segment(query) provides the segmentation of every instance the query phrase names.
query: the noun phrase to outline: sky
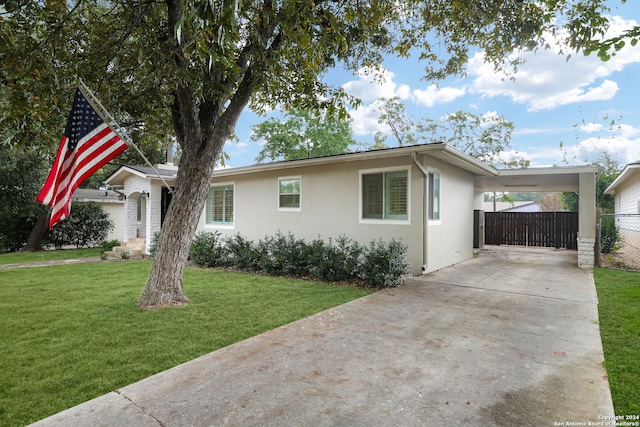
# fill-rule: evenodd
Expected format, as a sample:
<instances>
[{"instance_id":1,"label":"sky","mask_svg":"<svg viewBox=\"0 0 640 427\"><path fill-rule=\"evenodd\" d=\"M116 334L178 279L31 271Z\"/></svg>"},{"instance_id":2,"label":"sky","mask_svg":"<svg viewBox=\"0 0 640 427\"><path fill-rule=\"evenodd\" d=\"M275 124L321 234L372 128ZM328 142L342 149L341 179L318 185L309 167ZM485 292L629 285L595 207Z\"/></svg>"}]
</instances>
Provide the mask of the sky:
<instances>
[{"instance_id":1,"label":"sky","mask_svg":"<svg viewBox=\"0 0 640 427\"><path fill-rule=\"evenodd\" d=\"M425 117L437 119L460 110L479 115L498 115L514 123L511 145L512 151L529 160L532 167L581 165L595 161L603 153L607 153L622 166L640 159L640 43L633 47L628 44L607 62L603 62L594 54L587 56L574 52L568 61L566 55L559 55L557 47L519 55L526 61L519 68L514 81L494 72L493 65L484 63L482 52L475 52L468 62L466 77L451 77L437 83L422 80L424 67L414 58L405 59L389 58L383 64L383 83L377 83L362 69L356 74L339 69L331 70L324 80L363 100L359 108L350 110L353 136L357 141L370 144L376 131L388 131L378 122L380 98L400 97L409 116L416 120ZM263 143L250 140L252 126L265 120L272 115L259 117L250 111L244 111L236 128L237 141L227 143L224 150L229 156L226 167L253 165ZM640 1L631 0L623 4L613 2L610 14L611 34L636 25L640 19Z\"/></svg>"}]
</instances>

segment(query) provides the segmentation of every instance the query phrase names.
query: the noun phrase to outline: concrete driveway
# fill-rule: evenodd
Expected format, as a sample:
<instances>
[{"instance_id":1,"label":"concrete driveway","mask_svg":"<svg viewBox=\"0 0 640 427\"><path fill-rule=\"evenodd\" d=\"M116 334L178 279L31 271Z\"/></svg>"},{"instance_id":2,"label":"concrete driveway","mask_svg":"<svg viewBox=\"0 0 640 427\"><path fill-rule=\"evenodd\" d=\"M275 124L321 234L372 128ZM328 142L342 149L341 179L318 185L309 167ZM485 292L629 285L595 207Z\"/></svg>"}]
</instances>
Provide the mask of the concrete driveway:
<instances>
[{"instance_id":1,"label":"concrete driveway","mask_svg":"<svg viewBox=\"0 0 640 427\"><path fill-rule=\"evenodd\" d=\"M482 251L476 258L410 281L398 288L386 290L323 312L222 349L103 396L34 424L41 426L483 426L554 426L582 422L598 422L614 414L606 375L598 324L597 300L591 272L575 268L577 252L548 249L494 249Z\"/></svg>"}]
</instances>

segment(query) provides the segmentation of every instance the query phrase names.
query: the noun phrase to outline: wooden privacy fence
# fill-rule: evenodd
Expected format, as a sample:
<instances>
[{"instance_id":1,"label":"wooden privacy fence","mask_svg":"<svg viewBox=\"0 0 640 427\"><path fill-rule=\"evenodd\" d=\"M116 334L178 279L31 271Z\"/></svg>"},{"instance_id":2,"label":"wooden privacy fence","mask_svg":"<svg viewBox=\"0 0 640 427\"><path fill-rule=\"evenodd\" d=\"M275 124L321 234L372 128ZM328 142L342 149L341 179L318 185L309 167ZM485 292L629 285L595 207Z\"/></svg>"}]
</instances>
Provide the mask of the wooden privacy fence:
<instances>
[{"instance_id":1,"label":"wooden privacy fence","mask_svg":"<svg viewBox=\"0 0 640 427\"><path fill-rule=\"evenodd\" d=\"M485 212L485 244L533 246L550 247L572 249L577 249L578 212Z\"/></svg>"}]
</instances>

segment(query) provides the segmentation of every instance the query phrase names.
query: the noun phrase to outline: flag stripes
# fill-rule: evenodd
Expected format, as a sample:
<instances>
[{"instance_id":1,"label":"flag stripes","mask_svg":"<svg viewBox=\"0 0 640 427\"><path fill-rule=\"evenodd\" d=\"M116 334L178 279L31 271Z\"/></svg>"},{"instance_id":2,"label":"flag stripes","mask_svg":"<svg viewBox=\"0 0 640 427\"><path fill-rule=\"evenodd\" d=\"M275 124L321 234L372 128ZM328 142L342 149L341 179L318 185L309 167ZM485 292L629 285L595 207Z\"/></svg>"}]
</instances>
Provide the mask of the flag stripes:
<instances>
[{"instance_id":1,"label":"flag stripes","mask_svg":"<svg viewBox=\"0 0 640 427\"><path fill-rule=\"evenodd\" d=\"M39 202L53 207L49 223L49 228L68 217L70 213L70 206L73 193L83 181L125 150L129 146L115 132L100 119L94 109L88 102L80 90L78 90L72 111L55 160L46 182L37 198Z\"/></svg>"}]
</instances>

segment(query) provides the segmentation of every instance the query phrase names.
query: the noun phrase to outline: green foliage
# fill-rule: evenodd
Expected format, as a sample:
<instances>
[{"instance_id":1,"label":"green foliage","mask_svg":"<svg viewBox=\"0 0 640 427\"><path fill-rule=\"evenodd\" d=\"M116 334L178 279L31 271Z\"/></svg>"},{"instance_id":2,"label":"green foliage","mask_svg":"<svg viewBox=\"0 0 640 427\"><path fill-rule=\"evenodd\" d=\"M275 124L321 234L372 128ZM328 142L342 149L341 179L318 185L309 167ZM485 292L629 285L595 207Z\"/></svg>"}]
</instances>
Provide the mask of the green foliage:
<instances>
[{"instance_id":1,"label":"green foliage","mask_svg":"<svg viewBox=\"0 0 640 427\"><path fill-rule=\"evenodd\" d=\"M47 240L59 250L62 246L73 245L77 248L90 247L97 247L104 241L109 231L113 229L114 225L109 216L97 202L73 202L71 206L71 214L68 218L54 226L47 236Z\"/></svg>"},{"instance_id":2,"label":"green foliage","mask_svg":"<svg viewBox=\"0 0 640 427\"><path fill-rule=\"evenodd\" d=\"M621 168L618 162L612 158L610 153L602 152L598 158L593 164L600 167L601 172L596 183L596 206L602 208L602 213L613 213L615 209L615 199L613 195L604 194L604 192L620 173ZM565 210L579 212L579 197L577 193L573 192L563 192L559 196Z\"/></svg>"},{"instance_id":3,"label":"green foliage","mask_svg":"<svg viewBox=\"0 0 640 427\"><path fill-rule=\"evenodd\" d=\"M102 253L113 250L113 248L121 245L120 241L116 239L112 239L114 240L107 241L103 241L100 245L101 251Z\"/></svg>"},{"instance_id":4,"label":"green foliage","mask_svg":"<svg viewBox=\"0 0 640 427\"><path fill-rule=\"evenodd\" d=\"M318 238L309 243L290 234L277 233L273 236L266 236L255 244L239 235L220 239L219 233L201 232L195 238L190 251L190 259L194 264L204 267L212 267L227 266L242 270L259 271L272 275L302 277L311 277L331 282L349 280L364 280L372 287L388 287L401 285L402 277L409 271L406 256L407 246L394 240L387 243L382 241L372 242L368 248L344 236L340 237L327 243Z\"/></svg>"},{"instance_id":5,"label":"green foliage","mask_svg":"<svg viewBox=\"0 0 640 427\"><path fill-rule=\"evenodd\" d=\"M272 236L266 236L258 242L257 249L261 254L259 265L260 269L268 274L288 276L307 276L309 273L309 268L307 255L308 251L307 246L304 240L295 238L292 234L283 234L279 232Z\"/></svg>"},{"instance_id":6,"label":"green foliage","mask_svg":"<svg viewBox=\"0 0 640 427\"><path fill-rule=\"evenodd\" d=\"M459 111L447 115L443 118L436 120L426 117L416 121L407 114L404 106L398 97L385 100L378 122L387 126L399 146L436 142L445 143L487 164L503 167L525 167L529 166L529 161L518 155L511 155L509 159L503 157L502 153L506 153L511 149L510 140L514 127L513 123L508 121L502 116L485 115L479 116L469 112ZM387 137L386 132L378 132L375 136L375 144L372 148L384 148Z\"/></svg>"},{"instance_id":7,"label":"green foliage","mask_svg":"<svg viewBox=\"0 0 640 427\"><path fill-rule=\"evenodd\" d=\"M620 35L603 40L593 40L590 42L590 46L585 49L585 55L589 55L594 52L597 52L597 56L604 62L609 61L619 51L626 46L626 41L628 41L630 46L634 47L637 46L640 35L640 26L636 26L622 32Z\"/></svg>"},{"instance_id":8,"label":"green foliage","mask_svg":"<svg viewBox=\"0 0 640 427\"><path fill-rule=\"evenodd\" d=\"M238 234L224 238L225 257L223 260L224 265L232 266L240 270L251 271L258 271L261 255L261 254L253 242L245 238L238 233Z\"/></svg>"},{"instance_id":9,"label":"green foliage","mask_svg":"<svg viewBox=\"0 0 640 427\"><path fill-rule=\"evenodd\" d=\"M387 243L381 240L371 242L366 252L362 269L363 278L371 285L377 287L394 287L401 284L403 275L405 275L409 266L406 259L407 246L400 242L393 240Z\"/></svg>"},{"instance_id":10,"label":"green foliage","mask_svg":"<svg viewBox=\"0 0 640 427\"><path fill-rule=\"evenodd\" d=\"M608 25L605 0L588 2L549 1L542 5L530 2L508 1L484 2L410 1L399 4L393 1L300 2L284 1L266 6L261 2L141 2L126 0L111 2L32 2L21 0L3 3L0 36L1 84L0 89L0 130L3 140L29 145L55 146L72 100L67 96L79 76L99 93L103 103L127 129L135 141L167 141L172 133L171 107L177 85L191 89L209 116L205 121L219 117L241 87L257 92L252 97L253 108L258 111L281 105L313 109L320 106L338 110L346 96L342 88L331 88L320 77L340 62L349 70L380 66L383 55L392 54L402 57L418 54L425 65L425 76L434 80L463 72L470 50L483 49L487 59L504 68L504 58L518 48L532 49L545 46L544 31L565 32L571 47L589 52L621 48L627 38L632 46L637 43L638 27L612 40L599 39Z\"/></svg>"},{"instance_id":11,"label":"green foliage","mask_svg":"<svg viewBox=\"0 0 640 427\"><path fill-rule=\"evenodd\" d=\"M341 236L334 242L331 238L327 244L319 238L310 243L310 274L314 277L329 281L340 281L352 279L361 276L361 270L364 256L365 248L358 243L344 236Z\"/></svg>"},{"instance_id":12,"label":"green foliage","mask_svg":"<svg viewBox=\"0 0 640 427\"><path fill-rule=\"evenodd\" d=\"M223 253L223 249L220 243L220 232L201 232L196 235L190 247L189 258L194 264L204 267L212 267L220 265Z\"/></svg>"},{"instance_id":13,"label":"green foliage","mask_svg":"<svg viewBox=\"0 0 640 427\"><path fill-rule=\"evenodd\" d=\"M602 253L609 253L615 250L615 246L619 239L618 229L615 223L615 217L610 215L606 216L602 216L600 224L600 244Z\"/></svg>"},{"instance_id":14,"label":"green foliage","mask_svg":"<svg viewBox=\"0 0 640 427\"><path fill-rule=\"evenodd\" d=\"M349 145L356 143L351 134L350 119L343 118L335 111L326 109L319 114L314 114L308 111L293 109L285 112L285 120L271 118L252 127L253 132L250 139L256 141L265 140L266 143L256 159L257 162L262 162L266 159L275 160L290 160L344 153L348 151Z\"/></svg>"},{"instance_id":15,"label":"green foliage","mask_svg":"<svg viewBox=\"0 0 640 427\"><path fill-rule=\"evenodd\" d=\"M158 242L160 236L160 232L156 231L153 235L150 244L150 256L153 257L155 256L157 250Z\"/></svg>"},{"instance_id":16,"label":"green foliage","mask_svg":"<svg viewBox=\"0 0 640 427\"><path fill-rule=\"evenodd\" d=\"M47 208L34 201L46 176L46 170L41 156L35 151L12 150L0 143L0 193L2 197L0 204L0 253L15 251L23 247L27 240L31 231L37 222L41 214L45 213Z\"/></svg>"}]
</instances>

